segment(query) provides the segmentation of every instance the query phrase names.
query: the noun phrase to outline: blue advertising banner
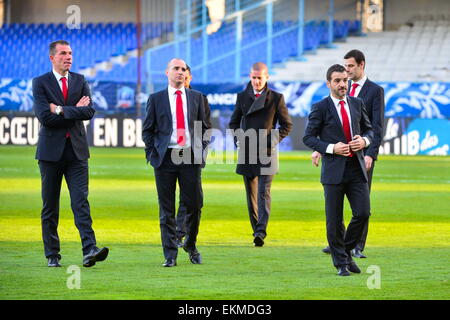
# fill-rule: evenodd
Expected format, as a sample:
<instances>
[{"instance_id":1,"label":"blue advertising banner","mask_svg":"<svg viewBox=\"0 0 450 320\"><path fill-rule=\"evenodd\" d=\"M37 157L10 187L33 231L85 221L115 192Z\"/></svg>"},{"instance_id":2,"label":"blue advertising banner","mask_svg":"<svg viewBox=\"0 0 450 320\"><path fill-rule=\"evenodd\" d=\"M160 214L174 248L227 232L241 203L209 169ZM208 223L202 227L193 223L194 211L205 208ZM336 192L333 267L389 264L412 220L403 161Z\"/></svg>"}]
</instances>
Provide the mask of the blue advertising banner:
<instances>
[{"instance_id":1,"label":"blue advertising banner","mask_svg":"<svg viewBox=\"0 0 450 320\"><path fill-rule=\"evenodd\" d=\"M32 87L32 80L20 80L4 79L0 79L0 111L31 111L33 106Z\"/></svg>"},{"instance_id":2,"label":"blue advertising banner","mask_svg":"<svg viewBox=\"0 0 450 320\"><path fill-rule=\"evenodd\" d=\"M397 82L393 83L380 83L385 91L385 117L395 117L433 119L439 119L450 118L450 83L431 82L423 83ZM136 114L136 84L132 83L108 82L96 82L90 82L94 107L100 112L107 114L121 113ZM279 82L269 83L271 88L283 94L291 115L292 116L306 117L310 111L311 106L330 94L325 82L319 81L317 82ZM32 93L32 80L22 80L0 79L0 111L32 111L33 98ZM228 114L233 110L236 99L237 93L243 90L247 83L242 84L198 85L194 83L193 87L207 96L212 110L216 110L220 113ZM149 92L139 96L139 102L145 105Z\"/></svg>"},{"instance_id":3,"label":"blue advertising banner","mask_svg":"<svg viewBox=\"0 0 450 320\"><path fill-rule=\"evenodd\" d=\"M385 117L394 117L438 119L450 118L450 83L415 83L403 82L389 83L383 82L378 84L385 89ZM311 106L325 97L329 95L329 90L323 81L305 83L299 82L280 82L268 83L271 88L283 94L291 116L307 117L310 111ZM206 94L212 109L226 110L234 107L235 98L231 99L245 87L241 85L227 85L198 85L194 88Z\"/></svg>"},{"instance_id":4,"label":"blue advertising banner","mask_svg":"<svg viewBox=\"0 0 450 320\"><path fill-rule=\"evenodd\" d=\"M380 149L380 154L411 155L429 155L442 156L449 155L450 135L450 119L436 119L402 118L385 118L385 133ZM103 115L97 114L91 121L85 121L89 145L99 147L145 147L141 136L142 130L142 119L127 114ZM35 145L39 137L39 121L31 112L0 112L0 145ZM228 128L229 117L222 115L212 117L212 125L210 150L219 152L234 151L234 143L233 136ZM278 148L282 151L299 150L309 150L302 142L306 121L305 117L293 117L293 129L289 136L284 139Z\"/></svg>"}]
</instances>

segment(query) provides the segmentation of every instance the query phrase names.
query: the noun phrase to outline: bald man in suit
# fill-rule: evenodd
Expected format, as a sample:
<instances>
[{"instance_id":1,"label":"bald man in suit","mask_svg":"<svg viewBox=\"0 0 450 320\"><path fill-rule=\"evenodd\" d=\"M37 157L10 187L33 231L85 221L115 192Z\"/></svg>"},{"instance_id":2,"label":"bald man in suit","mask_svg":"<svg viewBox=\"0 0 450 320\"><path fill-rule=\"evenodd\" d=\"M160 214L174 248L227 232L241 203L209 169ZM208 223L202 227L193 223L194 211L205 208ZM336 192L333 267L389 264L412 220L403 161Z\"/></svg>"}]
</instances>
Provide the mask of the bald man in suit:
<instances>
[{"instance_id":1,"label":"bald man in suit","mask_svg":"<svg viewBox=\"0 0 450 320\"><path fill-rule=\"evenodd\" d=\"M147 104L147 114L143 126L142 136L145 144L146 157L154 169L158 198L161 236L164 258L163 267L176 267L178 253L175 211L175 195L177 181L180 187L180 199L186 210L185 222L186 226L186 237L182 248L188 253L190 261L194 264L202 264L202 257L196 245L203 199L203 194L201 182L201 168L205 166L206 149L209 142L207 138L207 132L210 122L205 113L204 101L203 96L200 92L186 88L184 84L187 70L187 65L183 60L175 58L170 61L166 69L166 75L168 79L168 86L164 89L149 96Z\"/></svg>"}]
</instances>

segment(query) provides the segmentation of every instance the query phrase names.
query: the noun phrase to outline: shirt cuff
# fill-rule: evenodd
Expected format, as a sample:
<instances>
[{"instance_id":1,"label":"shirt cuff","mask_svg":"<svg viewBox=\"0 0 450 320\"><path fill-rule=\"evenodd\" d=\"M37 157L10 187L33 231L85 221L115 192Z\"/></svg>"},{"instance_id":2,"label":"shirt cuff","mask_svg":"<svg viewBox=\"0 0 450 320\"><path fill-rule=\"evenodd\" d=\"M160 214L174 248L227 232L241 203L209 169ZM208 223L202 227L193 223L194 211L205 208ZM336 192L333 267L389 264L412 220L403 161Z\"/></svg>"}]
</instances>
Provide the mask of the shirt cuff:
<instances>
[{"instance_id":1,"label":"shirt cuff","mask_svg":"<svg viewBox=\"0 0 450 320\"><path fill-rule=\"evenodd\" d=\"M326 153L331 154L335 153L333 152L334 150L334 144L330 144L327 146Z\"/></svg>"},{"instance_id":2,"label":"shirt cuff","mask_svg":"<svg viewBox=\"0 0 450 320\"><path fill-rule=\"evenodd\" d=\"M369 146L370 144L370 142L368 138L367 137L363 137L364 141L365 139L366 144L365 148Z\"/></svg>"}]
</instances>

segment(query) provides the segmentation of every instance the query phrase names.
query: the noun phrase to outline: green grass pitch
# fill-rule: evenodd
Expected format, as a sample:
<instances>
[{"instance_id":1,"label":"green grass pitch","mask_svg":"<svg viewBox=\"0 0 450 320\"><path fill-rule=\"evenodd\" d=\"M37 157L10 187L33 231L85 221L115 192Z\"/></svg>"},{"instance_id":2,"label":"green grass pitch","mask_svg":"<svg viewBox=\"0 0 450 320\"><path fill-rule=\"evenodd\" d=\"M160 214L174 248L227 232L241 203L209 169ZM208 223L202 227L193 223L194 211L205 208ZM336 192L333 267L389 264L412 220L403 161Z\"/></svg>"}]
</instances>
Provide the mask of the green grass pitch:
<instances>
[{"instance_id":1,"label":"green grass pitch","mask_svg":"<svg viewBox=\"0 0 450 320\"><path fill-rule=\"evenodd\" d=\"M35 147L1 146L0 151L0 299L234 299L283 299L450 299L450 157L400 156L381 156L376 164L371 199L372 215L365 259L356 260L363 273L339 278L329 256L320 251L326 244L323 190L319 182L320 169L312 167L309 152L281 153L280 172L275 178L272 187L272 209L265 246L261 248L253 247L242 178L234 173L235 166L231 164L209 164L203 171L204 206L198 239L198 249L202 253L204 265L191 265L186 253L180 250L176 268L164 268L160 238L157 197L152 168L145 163L143 149L113 149L91 148L89 199L98 245L111 247L108 259L91 268L83 268L80 238L74 224L66 185L63 184L59 230L63 268L48 268L44 257L40 223L40 177L37 163L34 157ZM73 265L80 266L80 289L69 289L67 283L72 274L68 268ZM375 275L379 280L380 288L369 288ZM349 222L351 214L346 201L344 221ZM376 275L369 272L374 268L380 271Z\"/></svg>"}]
</instances>

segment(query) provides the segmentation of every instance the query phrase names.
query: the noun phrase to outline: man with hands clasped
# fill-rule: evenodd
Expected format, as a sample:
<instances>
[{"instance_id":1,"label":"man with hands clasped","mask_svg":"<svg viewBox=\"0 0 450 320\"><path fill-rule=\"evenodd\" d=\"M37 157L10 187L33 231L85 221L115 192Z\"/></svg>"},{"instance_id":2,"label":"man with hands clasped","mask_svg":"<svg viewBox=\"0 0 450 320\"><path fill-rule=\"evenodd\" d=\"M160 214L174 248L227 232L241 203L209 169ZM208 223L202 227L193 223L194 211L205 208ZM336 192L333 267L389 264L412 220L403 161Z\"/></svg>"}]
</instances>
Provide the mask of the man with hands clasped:
<instances>
[{"instance_id":1,"label":"man with hands clasped","mask_svg":"<svg viewBox=\"0 0 450 320\"><path fill-rule=\"evenodd\" d=\"M338 276L349 276L349 272L360 273L361 271L353 260L350 251L355 247L361 236L364 226L370 215L370 204L367 173L362 150L370 145L373 135L372 128L363 101L346 95L348 87L348 76L345 68L341 65L332 65L327 72L327 86L330 90L330 95L312 106L303 140L306 146L322 154L321 182L324 188L327 236L334 266L338 269ZM343 207L345 195L349 201L352 211L352 218L345 233L342 227L343 221Z\"/></svg>"},{"instance_id":2,"label":"man with hands clasped","mask_svg":"<svg viewBox=\"0 0 450 320\"><path fill-rule=\"evenodd\" d=\"M367 170L369 191L371 190L372 178L375 165L383 136L383 129L385 102L384 101L384 89L369 79L365 73L366 60L364 55L360 50L354 49L346 53L344 57L344 64L349 78L348 93L351 97L357 97L363 100L365 106L373 129L373 139L370 145L364 151L364 155L365 165ZM352 251L352 255L357 258L366 258L366 255L363 253L368 235L368 226L369 222L367 219L361 238L356 247ZM319 152L314 151L312 155L312 161L314 166L318 166L321 156ZM321 251L329 254L330 250L328 246Z\"/></svg>"}]
</instances>

